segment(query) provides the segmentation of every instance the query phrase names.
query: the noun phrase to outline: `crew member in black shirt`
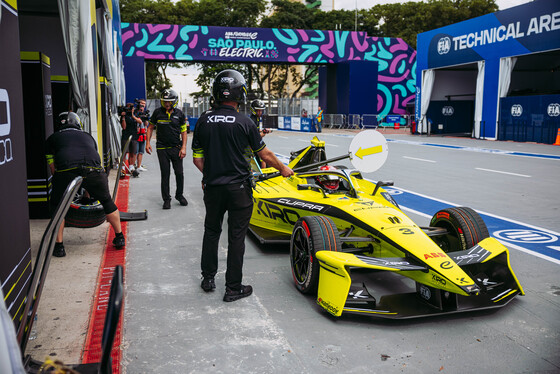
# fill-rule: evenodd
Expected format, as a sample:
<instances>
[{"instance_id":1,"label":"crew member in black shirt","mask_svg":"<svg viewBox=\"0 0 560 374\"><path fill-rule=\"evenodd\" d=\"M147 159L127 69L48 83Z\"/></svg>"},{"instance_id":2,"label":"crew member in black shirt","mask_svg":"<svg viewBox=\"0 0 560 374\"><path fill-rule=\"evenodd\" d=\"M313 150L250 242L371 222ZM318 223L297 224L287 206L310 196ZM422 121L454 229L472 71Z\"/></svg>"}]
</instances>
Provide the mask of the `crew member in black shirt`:
<instances>
[{"instance_id":1,"label":"crew member in black shirt","mask_svg":"<svg viewBox=\"0 0 560 374\"><path fill-rule=\"evenodd\" d=\"M91 196L102 204L107 220L113 228L115 233L113 244L117 249L125 246L125 241L120 222L120 214L109 192L107 175L102 166L95 141L91 135L81 130L81 122L77 114L70 112L63 112L58 116L55 126L55 132L46 140L46 157L53 176L53 189L52 202L56 207L61 199L69 183L77 176L83 176L82 186ZM66 255L63 243L64 220L58 232L53 253L57 257L62 257Z\"/></svg>"},{"instance_id":2,"label":"crew member in black shirt","mask_svg":"<svg viewBox=\"0 0 560 374\"><path fill-rule=\"evenodd\" d=\"M265 105L263 101L258 99L256 99L251 102L250 107L251 113L250 117L258 128L260 133L261 137L263 137L271 131L268 129L263 127L263 112L265 109ZM266 163L259 158L258 154L255 154L255 158L258 164L262 168L266 168Z\"/></svg>"},{"instance_id":3,"label":"crew member in black shirt","mask_svg":"<svg viewBox=\"0 0 560 374\"><path fill-rule=\"evenodd\" d=\"M213 82L212 93L218 107L203 114L199 119L195 127L192 146L194 163L203 174L204 201L206 209L201 264L203 280L201 286L206 293L215 289L215 277L218 267L218 247L224 213L228 211L228 243L227 266L225 278L226 290L223 301L230 302L248 296L252 293L252 286L242 284L242 270L245 247L245 237L253 207L250 161L254 151L270 166L275 167L285 178L294 175L293 171L282 163L266 146L261 137L258 129L251 119L237 111L239 103L246 101L246 87L245 80L239 72L229 69L219 73Z\"/></svg>"},{"instance_id":4,"label":"crew member in black shirt","mask_svg":"<svg viewBox=\"0 0 560 374\"><path fill-rule=\"evenodd\" d=\"M164 202L163 209L171 209L171 199L169 183L170 175L170 162L173 167L176 181L176 190L175 197L182 206L187 206L188 202L183 195L184 184L183 163L183 159L186 155L187 132L186 117L180 109L176 108L178 101L178 94L173 90L167 89L162 92L161 101L161 106L154 111L151 117L147 132L146 152L151 155L152 149L150 142L154 129L157 129L157 138L156 147L161 173L161 194Z\"/></svg>"},{"instance_id":5,"label":"crew member in black shirt","mask_svg":"<svg viewBox=\"0 0 560 374\"><path fill-rule=\"evenodd\" d=\"M134 108L132 103L127 103L127 104L122 113L121 111L121 125L122 129L121 142L121 146L123 147L123 154L128 154L128 169L133 176L138 176L138 174L135 170L137 143L137 137L138 139L137 131L138 125L141 124L141 120L134 115ZM131 135L132 138L127 149L124 148L126 143Z\"/></svg>"}]
</instances>

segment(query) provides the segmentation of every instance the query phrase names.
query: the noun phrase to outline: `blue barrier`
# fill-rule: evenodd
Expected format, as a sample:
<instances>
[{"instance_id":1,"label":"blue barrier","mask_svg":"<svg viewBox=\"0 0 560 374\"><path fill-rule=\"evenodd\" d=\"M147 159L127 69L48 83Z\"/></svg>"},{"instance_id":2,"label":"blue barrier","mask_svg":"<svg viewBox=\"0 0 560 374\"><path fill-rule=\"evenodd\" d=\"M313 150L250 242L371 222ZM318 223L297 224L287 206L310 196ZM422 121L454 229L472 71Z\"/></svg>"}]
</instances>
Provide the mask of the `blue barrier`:
<instances>
[{"instance_id":1,"label":"blue barrier","mask_svg":"<svg viewBox=\"0 0 560 374\"><path fill-rule=\"evenodd\" d=\"M278 129L286 130L291 131L312 132L316 131L313 125L312 119L307 117L287 117L278 116Z\"/></svg>"}]
</instances>

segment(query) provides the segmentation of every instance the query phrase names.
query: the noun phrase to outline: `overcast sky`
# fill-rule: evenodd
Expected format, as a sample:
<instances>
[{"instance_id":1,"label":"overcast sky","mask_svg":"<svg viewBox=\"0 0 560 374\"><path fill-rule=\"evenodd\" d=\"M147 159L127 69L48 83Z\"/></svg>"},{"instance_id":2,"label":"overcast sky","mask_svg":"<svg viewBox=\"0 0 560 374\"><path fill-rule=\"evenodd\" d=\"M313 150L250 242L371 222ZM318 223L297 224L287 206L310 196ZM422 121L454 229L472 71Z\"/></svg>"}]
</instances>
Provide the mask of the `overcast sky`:
<instances>
[{"instance_id":1,"label":"overcast sky","mask_svg":"<svg viewBox=\"0 0 560 374\"><path fill-rule=\"evenodd\" d=\"M398 3L402 3L407 1L399 0L334 0L334 9L342 9L353 10L357 8L360 9L367 9L372 7L377 4ZM530 2L532 0L497 0L496 2L500 10ZM332 9L333 5L333 0L322 0L322 9L326 11Z\"/></svg>"}]
</instances>

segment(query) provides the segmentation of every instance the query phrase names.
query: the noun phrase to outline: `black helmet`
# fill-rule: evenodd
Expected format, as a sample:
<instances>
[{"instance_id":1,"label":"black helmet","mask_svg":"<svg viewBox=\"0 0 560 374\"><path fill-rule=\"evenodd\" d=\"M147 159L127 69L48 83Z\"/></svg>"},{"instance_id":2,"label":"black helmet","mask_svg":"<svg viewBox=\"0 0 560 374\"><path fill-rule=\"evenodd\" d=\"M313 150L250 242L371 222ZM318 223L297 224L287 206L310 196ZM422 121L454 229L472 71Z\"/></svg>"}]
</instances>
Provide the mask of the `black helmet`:
<instances>
[{"instance_id":1,"label":"black helmet","mask_svg":"<svg viewBox=\"0 0 560 374\"><path fill-rule=\"evenodd\" d=\"M251 112L256 115L256 110L263 110L265 109L265 105L263 101L258 99L256 99L252 101L250 106L251 108Z\"/></svg>"},{"instance_id":2,"label":"black helmet","mask_svg":"<svg viewBox=\"0 0 560 374\"><path fill-rule=\"evenodd\" d=\"M176 92L174 90L170 89L166 89L162 92L160 102L162 107L164 107L164 102L172 102L172 106L174 109L177 105L178 101L178 96Z\"/></svg>"},{"instance_id":3,"label":"black helmet","mask_svg":"<svg viewBox=\"0 0 560 374\"><path fill-rule=\"evenodd\" d=\"M63 129L69 128L73 128L81 130L82 128L82 124L79 117L76 113L72 112L63 112L58 115L55 124L55 131L59 131Z\"/></svg>"},{"instance_id":4,"label":"black helmet","mask_svg":"<svg viewBox=\"0 0 560 374\"><path fill-rule=\"evenodd\" d=\"M232 101L240 103L245 102L246 98L247 90L245 79L238 71L231 69L226 69L217 74L212 85L212 95L218 103L225 101Z\"/></svg>"}]
</instances>

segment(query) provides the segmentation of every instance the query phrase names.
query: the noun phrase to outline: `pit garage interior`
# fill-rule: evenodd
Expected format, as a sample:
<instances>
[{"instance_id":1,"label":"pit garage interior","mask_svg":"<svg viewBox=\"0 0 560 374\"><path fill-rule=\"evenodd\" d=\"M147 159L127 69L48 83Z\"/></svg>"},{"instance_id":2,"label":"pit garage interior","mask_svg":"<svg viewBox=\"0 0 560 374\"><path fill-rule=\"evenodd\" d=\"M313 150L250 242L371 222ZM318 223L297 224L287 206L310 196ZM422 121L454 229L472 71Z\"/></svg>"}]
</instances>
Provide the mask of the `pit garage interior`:
<instances>
[{"instance_id":1,"label":"pit garage interior","mask_svg":"<svg viewBox=\"0 0 560 374\"><path fill-rule=\"evenodd\" d=\"M424 134L469 136L476 138L533 142L549 144L555 143L560 125L560 2L552 0L538 0L530 3L424 33L418 35L418 53L417 98L416 116L419 122L418 132Z\"/></svg>"},{"instance_id":2,"label":"pit garage interior","mask_svg":"<svg viewBox=\"0 0 560 374\"><path fill-rule=\"evenodd\" d=\"M58 1L54 0L0 0L0 91L0 181L0 242L2 261L0 265L0 279L8 311L17 328L22 320L27 291L30 286L32 264L30 234L30 219L45 219L51 217L52 176L47 165L44 146L46 138L52 134L54 118L61 112L73 110L80 114L84 127L96 140L99 154L108 170L120 156L119 137L115 136L121 130L115 114L117 105L124 103L124 80L119 42L120 32L120 16L117 0Z\"/></svg>"}]
</instances>

